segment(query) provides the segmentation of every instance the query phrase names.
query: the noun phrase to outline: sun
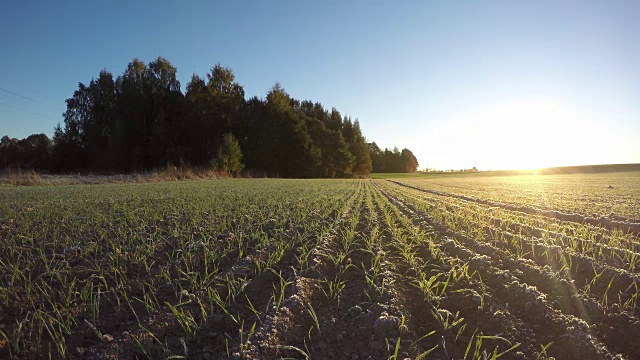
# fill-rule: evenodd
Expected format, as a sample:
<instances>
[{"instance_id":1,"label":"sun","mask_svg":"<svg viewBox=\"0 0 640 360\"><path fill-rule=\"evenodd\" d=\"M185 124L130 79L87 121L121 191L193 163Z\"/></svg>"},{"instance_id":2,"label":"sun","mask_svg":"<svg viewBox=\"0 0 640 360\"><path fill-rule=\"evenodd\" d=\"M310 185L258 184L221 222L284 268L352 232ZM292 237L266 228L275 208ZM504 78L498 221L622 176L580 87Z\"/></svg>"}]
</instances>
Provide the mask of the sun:
<instances>
[{"instance_id":1,"label":"sun","mask_svg":"<svg viewBox=\"0 0 640 360\"><path fill-rule=\"evenodd\" d=\"M568 101L541 99L536 100L508 99L497 99L491 103L472 106L463 106L435 120L438 125L415 135L416 149L437 169L469 169L473 167L484 170L536 169L550 167L601 164L610 164L625 158L630 144L624 138L626 134L618 134L606 114L593 113L587 106L579 106Z\"/></svg>"},{"instance_id":2,"label":"sun","mask_svg":"<svg viewBox=\"0 0 640 360\"><path fill-rule=\"evenodd\" d=\"M603 128L571 107L542 102L506 104L470 114L465 126L467 139L463 144L464 152L475 157L479 167L486 169L534 169L547 167L592 164L604 161L609 157L608 148L603 143Z\"/></svg>"}]
</instances>

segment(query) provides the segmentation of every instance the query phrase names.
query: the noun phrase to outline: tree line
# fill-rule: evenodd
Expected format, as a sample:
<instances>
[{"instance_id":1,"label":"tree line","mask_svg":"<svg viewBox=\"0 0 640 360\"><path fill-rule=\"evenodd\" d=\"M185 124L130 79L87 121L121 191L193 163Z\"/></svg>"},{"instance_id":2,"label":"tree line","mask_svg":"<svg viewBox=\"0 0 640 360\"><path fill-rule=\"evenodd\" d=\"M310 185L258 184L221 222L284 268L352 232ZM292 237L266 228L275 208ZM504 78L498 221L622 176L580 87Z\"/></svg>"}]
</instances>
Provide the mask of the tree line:
<instances>
[{"instance_id":1,"label":"tree line","mask_svg":"<svg viewBox=\"0 0 640 360\"><path fill-rule=\"evenodd\" d=\"M367 143L357 119L342 115L337 109L325 109L320 103L292 98L277 82L269 91L264 99L253 97L246 99L243 87L235 81L234 73L228 68L216 64L204 78L194 74L183 92L176 75L178 70L165 58L159 57L148 64L136 59L129 63L124 73L116 77L105 69L87 84L79 83L78 88L66 102L66 110L63 114L64 122L55 127L52 140L42 133L19 140L4 136L0 141L0 168L28 168L61 172L85 170L99 172L126 172L152 169L170 165L210 166L231 172L238 172L244 168L271 176L294 177L347 177L375 172L411 172L417 169L417 160L408 149L381 150L375 143Z\"/></svg>"},{"instance_id":2,"label":"tree line","mask_svg":"<svg viewBox=\"0 0 640 360\"><path fill-rule=\"evenodd\" d=\"M413 172L417 171L419 163L414 155L410 150L405 148L401 152L396 146L392 150L387 148L381 150L375 142L369 143L370 151L370 155L374 172L387 173L396 173Z\"/></svg>"}]
</instances>

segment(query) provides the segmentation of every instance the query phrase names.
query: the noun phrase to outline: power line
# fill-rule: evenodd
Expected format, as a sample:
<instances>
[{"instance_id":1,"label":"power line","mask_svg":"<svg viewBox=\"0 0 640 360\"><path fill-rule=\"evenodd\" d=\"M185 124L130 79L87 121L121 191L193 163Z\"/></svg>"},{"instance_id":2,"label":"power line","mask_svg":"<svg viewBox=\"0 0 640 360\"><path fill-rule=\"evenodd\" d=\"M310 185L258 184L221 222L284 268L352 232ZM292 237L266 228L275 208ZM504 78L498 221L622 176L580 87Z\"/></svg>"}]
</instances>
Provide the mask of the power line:
<instances>
[{"instance_id":1,"label":"power line","mask_svg":"<svg viewBox=\"0 0 640 360\"><path fill-rule=\"evenodd\" d=\"M3 103L0 103L0 105L6 106L12 108L25 112L31 113L32 114L37 115L50 120L56 120L52 118L45 115L28 110L23 109L15 106Z\"/></svg>"},{"instance_id":2,"label":"power line","mask_svg":"<svg viewBox=\"0 0 640 360\"><path fill-rule=\"evenodd\" d=\"M34 102L51 108L64 112L65 111L61 109L47 104L33 99L28 97L14 92L0 87L0 90L2 90L9 93L23 98Z\"/></svg>"},{"instance_id":3,"label":"power line","mask_svg":"<svg viewBox=\"0 0 640 360\"><path fill-rule=\"evenodd\" d=\"M27 84L23 81L17 81L0 74L0 79L1 79L11 84L13 84L17 86L19 90L28 90L29 93L36 95L38 95L34 97L42 98L47 97L42 93L41 88L35 88L32 86Z\"/></svg>"}]
</instances>

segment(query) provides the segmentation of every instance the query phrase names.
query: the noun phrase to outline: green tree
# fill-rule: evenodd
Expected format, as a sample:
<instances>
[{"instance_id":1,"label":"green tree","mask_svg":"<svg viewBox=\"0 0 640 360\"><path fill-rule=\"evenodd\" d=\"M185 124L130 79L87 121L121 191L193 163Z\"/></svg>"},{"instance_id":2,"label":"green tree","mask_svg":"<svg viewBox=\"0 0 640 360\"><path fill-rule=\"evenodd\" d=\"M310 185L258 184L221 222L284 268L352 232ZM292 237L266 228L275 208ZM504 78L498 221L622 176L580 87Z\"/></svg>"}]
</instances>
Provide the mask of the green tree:
<instances>
[{"instance_id":1,"label":"green tree","mask_svg":"<svg viewBox=\"0 0 640 360\"><path fill-rule=\"evenodd\" d=\"M148 149L153 120L154 106L152 99L152 84L149 78L149 71L145 63L136 58L129 63L123 75L119 76L116 81L116 95L118 103L118 116L116 122L113 143L116 162L119 169L128 170L148 167L149 160Z\"/></svg>"},{"instance_id":2,"label":"green tree","mask_svg":"<svg viewBox=\"0 0 640 360\"><path fill-rule=\"evenodd\" d=\"M89 165L91 168L106 169L113 166L113 159L111 154L109 141L114 128L116 106L115 89L115 83L112 74L106 70L102 70L99 75L98 79L92 79L88 87L88 95L90 107L88 115L83 123L83 127L85 135L84 142L85 140L84 148L87 150L89 158Z\"/></svg>"},{"instance_id":3,"label":"green tree","mask_svg":"<svg viewBox=\"0 0 640 360\"><path fill-rule=\"evenodd\" d=\"M350 117L344 117L342 132L347 143L351 154L354 158L353 171L352 169L353 174L360 175L366 175L370 173L372 169L372 162L369 147L363 134L358 120L352 121Z\"/></svg>"},{"instance_id":4,"label":"green tree","mask_svg":"<svg viewBox=\"0 0 640 360\"><path fill-rule=\"evenodd\" d=\"M404 164L404 168L403 171L406 172L416 172L419 165L417 159L414 155L410 150L406 148L402 150L401 155L402 160Z\"/></svg>"},{"instance_id":5,"label":"green tree","mask_svg":"<svg viewBox=\"0 0 640 360\"><path fill-rule=\"evenodd\" d=\"M261 134L261 149L265 149L265 156L271 159L266 170L273 172L278 176L291 177L312 177L314 168L320 163L319 149L313 144L303 113L296 113L294 106L295 102L277 82L267 95L266 109L266 131Z\"/></svg>"},{"instance_id":6,"label":"green tree","mask_svg":"<svg viewBox=\"0 0 640 360\"><path fill-rule=\"evenodd\" d=\"M38 136L20 140L7 137L0 140L0 167L27 166L40 168L49 163L52 170L65 171L84 169L126 171L155 168L167 164L215 165L232 173L238 173L245 166L272 176L295 177L346 177L369 173L372 169L377 172L415 171L418 162L409 150L381 149L374 143L368 144L357 120L345 117L336 109L327 110L318 102L294 99L277 82L263 98L255 97L245 100L244 90L230 69L216 64L204 78L194 74L183 93L177 77L177 69L166 58L160 57L147 64L135 58L116 79L105 69L87 85L81 83L68 100L63 123L55 128L53 144ZM229 136L234 137L233 145L229 145Z\"/></svg>"},{"instance_id":7,"label":"green tree","mask_svg":"<svg viewBox=\"0 0 640 360\"><path fill-rule=\"evenodd\" d=\"M383 161L384 153L376 143L373 142L368 144L370 153L370 157L372 162L372 172L385 172Z\"/></svg>"},{"instance_id":8,"label":"green tree","mask_svg":"<svg viewBox=\"0 0 640 360\"><path fill-rule=\"evenodd\" d=\"M348 177L352 176L355 159L349 150L349 147L340 131L335 131L327 130L325 133L322 164L325 171L322 177L328 177L332 178L337 177Z\"/></svg>"},{"instance_id":9,"label":"green tree","mask_svg":"<svg viewBox=\"0 0 640 360\"><path fill-rule=\"evenodd\" d=\"M236 138L230 133L224 135L222 144L219 149L216 157L214 161L215 168L218 170L225 171L236 176L244 169L244 165L242 162L242 152L239 144Z\"/></svg>"},{"instance_id":10,"label":"green tree","mask_svg":"<svg viewBox=\"0 0 640 360\"><path fill-rule=\"evenodd\" d=\"M235 81L235 76L232 70L223 66L216 64L207 75L208 82L207 83L207 113L206 120L204 125L207 142L205 146L206 149L214 149L218 147L224 134L235 131L236 125L242 108L245 104L244 93L244 88Z\"/></svg>"},{"instance_id":11,"label":"green tree","mask_svg":"<svg viewBox=\"0 0 640 360\"><path fill-rule=\"evenodd\" d=\"M150 84L151 94L150 98L151 104L150 131L147 135L148 139L148 166L154 167L169 163L178 163L180 159L181 140L185 135L186 130L182 125L182 113L184 98L180 88L180 83L177 79L177 69L165 58L159 57L148 65L147 78Z\"/></svg>"},{"instance_id":12,"label":"green tree","mask_svg":"<svg viewBox=\"0 0 640 360\"><path fill-rule=\"evenodd\" d=\"M184 120L187 131L184 141L187 148L186 151L188 157L194 164L203 164L210 160L211 157L208 137L207 120L209 116L208 91L205 80L193 73L191 80L187 85L185 99L185 116Z\"/></svg>"}]
</instances>

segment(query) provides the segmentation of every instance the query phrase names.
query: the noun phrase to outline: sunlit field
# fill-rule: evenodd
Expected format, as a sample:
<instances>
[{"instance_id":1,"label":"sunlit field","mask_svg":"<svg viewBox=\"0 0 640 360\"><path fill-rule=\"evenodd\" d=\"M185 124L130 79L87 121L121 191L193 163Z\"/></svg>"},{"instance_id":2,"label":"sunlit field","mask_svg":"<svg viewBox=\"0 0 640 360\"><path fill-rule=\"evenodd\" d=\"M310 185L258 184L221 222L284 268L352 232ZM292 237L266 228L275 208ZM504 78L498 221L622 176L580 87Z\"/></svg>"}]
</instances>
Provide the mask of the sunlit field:
<instances>
[{"instance_id":1,"label":"sunlit field","mask_svg":"<svg viewBox=\"0 0 640 360\"><path fill-rule=\"evenodd\" d=\"M485 176L481 173L477 174L426 177L420 176L406 178L406 183L428 190L450 194L474 197L479 199L549 210L561 210L588 216L608 218L614 220L631 219L640 223L640 171L598 174L540 175L498 176ZM394 175L391 179L400 179Z\"/></svg>"},{"instance_id":2,"label":"sunlit field","mask_svg":"<svg viewBox=\"0 0 640 360\"><path fill-rule=\"evenodd\" d=\"M239 179L97 185L0 187L0 358L146 359L419 359L550 359L635 358L640 351L640 309L637 305L640 288L640 172L600 174L491 176L479 174L448 174L385 179L325 180Z\"/></svg>"}]
</instances>

